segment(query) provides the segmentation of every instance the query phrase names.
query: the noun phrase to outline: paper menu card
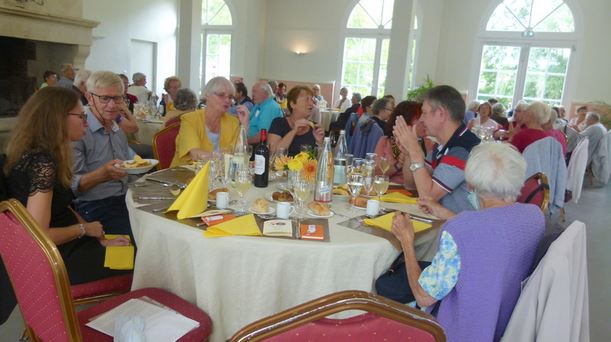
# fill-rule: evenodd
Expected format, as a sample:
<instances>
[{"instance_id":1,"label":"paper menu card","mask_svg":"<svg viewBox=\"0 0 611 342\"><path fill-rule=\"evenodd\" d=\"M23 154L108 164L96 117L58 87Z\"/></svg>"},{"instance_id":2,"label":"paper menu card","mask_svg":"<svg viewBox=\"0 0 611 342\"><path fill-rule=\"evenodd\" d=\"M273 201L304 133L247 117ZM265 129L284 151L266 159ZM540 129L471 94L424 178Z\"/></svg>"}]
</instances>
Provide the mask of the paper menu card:
<instances>
[{"instance_id":1,"label":"paper menu card","mask_svg":"<svg viewBox=\"0 0 611 342\"><path fill-rule=\"evenodd\" d=\"M300 237L301 239L310 240L323 240L325 236L324 235L324 228L322 225L312 224L301 224L300 229Z\"/></svg>"},{"instance_id":2,"label":"paper menu card","mask_svg":"<svg viewBox=\"0 0 611 342\"><path fill-rule=\"evenodd\" d=\"M263 227L263 235L269 236L282 237L293 237L292 220L276 219L274 220L268 220L264 222Z\"/></svg>"},{"instance_id":3,"label":"paper menu card","mask_svg":"<svg viewBox=\"0 0 611 342\"><path fill-rule=\"evenodd\" d=\"M178 220L194 216L203 212L204 212L207 207L208 195L208 184L209 162L207 162L185 189L172 204L167 210L166 212L174 211L178 211L177 216Z\"/></svg>"},{"instance_id":4,"label":"paper menu card","mask_svg":"<svg viewBox=\"0 0 611 342\"><path fill-rule=\"evenodd\" d=\"M86 324L88 326L114 338L115 320L120 317L141 316L145 322L145 333L147 341L176 341L187 333L195 328L199 327L199 322L195 321L168 308L148 302L140 298L133 298L99 316Z\"/></svg>"}]
</instances>

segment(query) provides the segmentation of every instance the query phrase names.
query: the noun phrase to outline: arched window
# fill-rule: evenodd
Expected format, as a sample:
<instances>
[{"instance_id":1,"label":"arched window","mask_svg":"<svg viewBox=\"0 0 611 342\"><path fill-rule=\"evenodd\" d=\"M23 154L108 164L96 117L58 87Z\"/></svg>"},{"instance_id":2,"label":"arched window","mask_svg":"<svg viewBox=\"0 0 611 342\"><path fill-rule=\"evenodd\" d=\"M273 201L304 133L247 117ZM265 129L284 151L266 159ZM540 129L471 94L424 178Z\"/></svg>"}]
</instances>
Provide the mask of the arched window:
<instances>
[{"instance_id":1,"label":"arched window","mask_svg":"<svg viewBox=\"0 0 611 342\"><path fill-rule=\"evenodd\" d=\"M202 62L200 70L200 74L202 77L202 86L212 78L218 76L230 77L231 44L232 34L232 16L230 10L224 0L202 0L201 31L202 53Z\"/></svg>"},{"instance_id":2,"label":"arched window","mask_svg":"<svg viewBox=\"0 0 611 342\"><path fill-rule=\"evenodd\" d=\"M521 99L528 101L538 100L551 104L560 104L563 98L567 76L569 72L569 63L575 42L575 21L571 10L563 0L504 0L494 9L487 22L482 37L482 50L477 89L477 100L484 100L493 97L510 107Z\"/></svg>"},{"instance_id":3,"label":"arched window","mask_svg":"<svg viewBox=\"0 0 611 342\"><path fill-rule=\"evenodd\" d=\"M344 47L342 71L342 85L347 87L353 92L360 92L363 96L371 94L379 96L384 95L388 55L393 12L394 0L361 0L353 8L348 18L344 43Z\"/></svg>"}]
</instances>

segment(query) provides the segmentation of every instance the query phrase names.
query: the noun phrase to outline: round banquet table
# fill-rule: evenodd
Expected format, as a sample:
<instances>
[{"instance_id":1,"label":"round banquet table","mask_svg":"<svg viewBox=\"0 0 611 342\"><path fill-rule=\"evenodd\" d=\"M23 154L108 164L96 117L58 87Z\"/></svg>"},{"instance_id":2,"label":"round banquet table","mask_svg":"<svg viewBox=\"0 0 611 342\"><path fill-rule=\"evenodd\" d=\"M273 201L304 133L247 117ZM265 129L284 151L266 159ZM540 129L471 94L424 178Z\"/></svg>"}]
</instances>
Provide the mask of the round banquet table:
<instances>
[{"instance_id":1,"label":"round banquet table","mask_svg":"<svg viewBox=\"0 0 611 342\"><path fill-rule=\"evenodd\" d=\"M216 238L203 237L202 230L137 208L139 204L133 201L131 191L126 198L134 237L138 247L132 288L157 287L168 290L197 305L213 319L213 332L210 341L224 341L242 327L254 321L313 299L342 290L360 290L372 292L375 279L385 272L400 252L387 239L338 225L350 217L363 215L364 211L350 208L346 199L333 201L332 209L338 214L329 219L330 242L309 241L280 238L235 236ZM249 203L258 197L267 197L276 184L270 182L270 187L265 189L251 188L246 197Z\"/></svg>"},{"instance_id":2,"label":"round banquet table","mask_svg":"<svg viewBox=\"0 0 611 342\"><path fill-rule=\"evenodd\" d=\"M323 127L325 131L325 132L329 131L330 125L332 122L336 121L340 113L337 110L333 109L322 109L320 110L321 116L321 127Z\"/></svg>"}]
</instances>

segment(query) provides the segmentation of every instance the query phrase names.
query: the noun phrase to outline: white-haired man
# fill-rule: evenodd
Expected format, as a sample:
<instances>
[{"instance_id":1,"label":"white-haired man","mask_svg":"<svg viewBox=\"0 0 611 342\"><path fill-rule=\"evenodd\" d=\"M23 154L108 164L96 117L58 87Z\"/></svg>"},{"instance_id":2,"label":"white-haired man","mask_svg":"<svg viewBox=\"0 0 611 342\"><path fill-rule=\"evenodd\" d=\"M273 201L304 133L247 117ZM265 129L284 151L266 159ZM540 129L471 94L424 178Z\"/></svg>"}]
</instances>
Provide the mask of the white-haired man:
<instances>
[{"instance_id":1,"label":"white-haired man","mask_svg":"<svg viewBox=\"0 0 611 342\"><path fill-rule=\"evenodd\" d=\"M127 93L137 97L139 103L144 103L149 100L149 97L151 93L146 87L147 80L145 74L139 72L133 73L132 80L133 84L128 87Z\"/></svg>"},{"instance_id":2,"label":"white-haired man","mask_svg":"<svg viewBox=\"0 0 611 342\"><path fill-rule=\"evenodd\" d=\"M129 147L127 137L116 121L124 102L124 95L123 83L120 77L111 71L100 71L92 74L87 81L87 98L90 105L84 108L87 115L88 128L82 139L72 144L74 152L72 190L76 197L75 203L77 210L86 221L100 221L104 227L107 233L124 234L131 234L131 228L125 202L125 195L127 191L127 173L114 165L129 159Z\"/></svg>"},{"instance_id":3,"label":"white-haired man","mask_svg":"<svg viewBox=\"0 0 611 342\"><path fill-rule=\"evenodd\" d=\"M276 118L284 116L279 104L275 100L273 96L274 94L269 84L264 81L259 81L252 86L252 98L255 105L253 107L250 113L248 139L249 144L257 144L260 140L260 130L263 129L269 130L272 121Z\"/></svg>"},{"instance_id":4,"label":"white-haired man","mask_svg":"<svg viewBox=\"0 0 611 342\"><path fill-rule=\"evenodd\" d=\"M71 89L73 85L73 83L75 76L75 70L72 64L68 63L65 63L60 66L61 77L57 85L66 88Z\"/></svg>"},{"instance_id":5,"label":"white-haired man","mask_svg":"<svg viewBox=\"0 0 611 342\"><path fill-rule=\"evenodd\" d=\"M403 168L405 185L409 188L416 188L421 197L430 198L435 201L440 201L443 206L455 212L474 209L468 199L468 191L464 176L464 168L470 152L473 147L479 144L480 140L464 125L465 103L459 92L452 87L443 85L433 88L425 94L420 121L424 124L428 136L436 137L437 142L432 151L425 156L418 141L417 124L409 127L401 115L397 118L394 130L394 134L407 158Z\"/></svg>"}]
</instances>

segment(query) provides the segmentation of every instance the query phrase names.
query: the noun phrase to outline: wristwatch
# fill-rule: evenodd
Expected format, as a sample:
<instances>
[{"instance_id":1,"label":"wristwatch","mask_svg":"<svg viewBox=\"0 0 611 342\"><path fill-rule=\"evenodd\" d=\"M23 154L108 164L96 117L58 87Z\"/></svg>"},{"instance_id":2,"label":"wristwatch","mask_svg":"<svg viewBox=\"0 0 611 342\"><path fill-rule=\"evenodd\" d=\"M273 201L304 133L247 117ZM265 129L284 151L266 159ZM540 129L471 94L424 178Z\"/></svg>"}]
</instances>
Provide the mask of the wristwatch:
<instances>
[{"instance_id":1,"label":"wristwatch","mask_svg":"<svg viewBox=\"0 0 611 342\"><path fill-rule=\"evenodd\" d=\"M410 171L414 172L419 169L424 167L424 163L418 162L412 162L409 167Z\"/></svg>"}]
</instances>

